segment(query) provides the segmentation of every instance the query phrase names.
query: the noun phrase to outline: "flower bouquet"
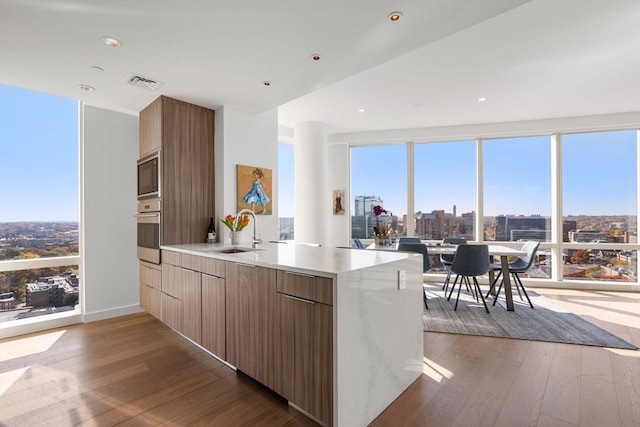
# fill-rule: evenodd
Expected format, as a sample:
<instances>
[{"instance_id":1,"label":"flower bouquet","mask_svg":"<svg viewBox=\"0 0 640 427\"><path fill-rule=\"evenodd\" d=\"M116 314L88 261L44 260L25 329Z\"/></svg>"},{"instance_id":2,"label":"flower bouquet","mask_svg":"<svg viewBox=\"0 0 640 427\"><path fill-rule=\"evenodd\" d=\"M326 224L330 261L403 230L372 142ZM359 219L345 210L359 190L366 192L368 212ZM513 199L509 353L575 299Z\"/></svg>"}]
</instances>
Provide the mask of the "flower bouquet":
<instances>
[{"instance_id":1,"label":"flower bouquet","mask_svg":"<svg viewBox=\"0 0 640 427\"><path fill-rule=\"evenodd\" d=\"M226 225L230 232L229 237L230 235L231 243L234 245L239 243L239 232L246 227L249 223L249 216L245 214L243 215L235 216L228 214L224 219L220 219L221 222Z\"/></svg>"},{"instance_id":2,"label":"flower bouquet","mask_svg":"<svg viewBox=\"0 0 640 427\"><path fill-rule=\"evenodd\" d=\"M390 245L390 224L383 224L381 227L379 217L382 213L391 215L392 214L379 205L375 205L373 208L373 212L376 219L376 224L373 228L374 237L376 246Z\"/></svg>"}]
</instances>

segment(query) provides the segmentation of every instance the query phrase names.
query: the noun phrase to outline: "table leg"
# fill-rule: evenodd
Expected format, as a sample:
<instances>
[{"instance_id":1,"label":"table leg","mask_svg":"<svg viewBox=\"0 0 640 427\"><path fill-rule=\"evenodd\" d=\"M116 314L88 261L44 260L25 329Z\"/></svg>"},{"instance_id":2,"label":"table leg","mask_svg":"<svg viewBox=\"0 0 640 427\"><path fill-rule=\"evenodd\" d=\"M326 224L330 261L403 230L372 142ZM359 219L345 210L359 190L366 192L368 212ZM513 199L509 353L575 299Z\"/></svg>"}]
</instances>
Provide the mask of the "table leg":
<instances>
[{"instance_id":1,"label":"table leg","mask_svg":"<svg viewBox=\"0 0 640 427\"><path fill-rule=\"evenodd\" d=\"M507 307L507 311L514 311L514 307L512 294L512 290L510 280L508 257L509 256L505 255L501 256L502 273L503 285L504 283L505 298Z\"/></svg>"}]
</instances>

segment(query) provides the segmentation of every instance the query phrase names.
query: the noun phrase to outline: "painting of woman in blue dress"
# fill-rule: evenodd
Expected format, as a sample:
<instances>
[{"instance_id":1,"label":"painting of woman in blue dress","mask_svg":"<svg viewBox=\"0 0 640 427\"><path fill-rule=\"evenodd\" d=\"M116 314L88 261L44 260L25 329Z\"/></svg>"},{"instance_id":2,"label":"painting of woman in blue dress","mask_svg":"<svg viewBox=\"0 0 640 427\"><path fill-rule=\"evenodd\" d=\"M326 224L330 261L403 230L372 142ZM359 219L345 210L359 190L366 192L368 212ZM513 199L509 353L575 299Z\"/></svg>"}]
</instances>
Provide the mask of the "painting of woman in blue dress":
<instances>
[{"instance_id":1,"label":"painting of woman in blue dress","mask_svg":"<svg viewBox=\"0 0 640 427\"><path fill-rule=\"evenodd\" d=\"M263 181L264 177L264 171L260 168L255 168L252 172L253 181L250 188L243 198L243 202L248 205L250 205L251 210L258 214L265 214L267 205L270 201L266 187Z\"/></svg>"}]
</instances>

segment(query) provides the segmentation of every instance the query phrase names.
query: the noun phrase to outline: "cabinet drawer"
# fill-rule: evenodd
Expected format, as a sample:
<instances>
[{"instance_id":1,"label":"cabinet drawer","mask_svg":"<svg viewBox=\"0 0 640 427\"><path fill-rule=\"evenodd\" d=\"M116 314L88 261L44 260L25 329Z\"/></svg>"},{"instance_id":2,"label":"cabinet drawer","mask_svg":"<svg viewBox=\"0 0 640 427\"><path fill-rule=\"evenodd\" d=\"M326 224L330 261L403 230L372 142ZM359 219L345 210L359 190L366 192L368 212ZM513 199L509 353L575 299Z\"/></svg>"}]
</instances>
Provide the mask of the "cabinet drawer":
<instances>
[{"instance_id":1,"label":"cabinet drawer","mask_svg":"<svg viewBox=\"0 0 640 427\"><path fill-rule=\"evenodd\" d=\"M162 263L165 263L174 265L178 266L182 266L182 255L180 252L163 250L161 255Z\"/></svg>"},{"instance_id":2,"label":"cabinet drawer","mask_svg":"<svg viewBox=\"0 0 640 427\"><path fill-rule=\"evenodd\" d=\"M146 264L140 263L140 284L148 286L155 289L160 290L161 286L162 276L161 269L151 267Z\"/></svg>"},{"instance_id":3,"label":"cabinet drawer","mask_svg":"<svg viewBox=\"0 0 640 427\"><path fill-rule=\"evenodd\" d=\"M277 291L283 293L305 299L330 305L332 305L333 285L333 280L326 278L303 274L280 270L277 270Z\"/></svg>"},{"instance_id":4,"label":"cabinet drawer","mask_svg":"<svg viewBox=\"0 0 640 427\"><path fill-rule=\"evenodd\" d=\"M200 257L195 255L187 254L183 253L181 257L181 262L180 266L187 269L195 271L199 271L199 265L198 267Z\"/></svg>"},{"instance_id":5,"label":"cabinet drawer","mask_svg":"<svg viewBox=\"0 0 640 427\"><path fill-rule=\"evenodd\" d=\"M204 273L221 278L226 278L226 266L225 261L220 260L206 257L198 257L199 259L198 270Z\"/></svg>"}]
</instances>

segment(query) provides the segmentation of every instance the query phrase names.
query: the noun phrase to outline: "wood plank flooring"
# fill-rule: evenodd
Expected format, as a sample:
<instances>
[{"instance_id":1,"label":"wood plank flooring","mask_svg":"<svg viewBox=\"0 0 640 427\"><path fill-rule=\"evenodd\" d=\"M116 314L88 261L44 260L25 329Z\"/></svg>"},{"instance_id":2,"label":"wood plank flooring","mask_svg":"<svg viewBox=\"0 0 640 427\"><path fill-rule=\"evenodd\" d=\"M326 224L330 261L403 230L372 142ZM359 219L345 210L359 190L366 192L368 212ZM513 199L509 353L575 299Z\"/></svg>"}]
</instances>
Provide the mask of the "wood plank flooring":
<instances>
[{"instance_id":1,"label":"wood plank flooring","mask_svg":"<svg viewBox=\"0 0 640 427\"><path fill-rule=\"evenodd\" d=\"M317 426L314 422L287 405L284 400L244 375L239 374L184 339L147 314L139 314L0 340L0 426L191 426ZM370 426L640 426L640 351L636 351L453 334L425 333L424 374L373 422ZM538 289L539 293L555 299L560 304L628 341L640 346L640 294Z\"/></svg>"}]
</instances>

